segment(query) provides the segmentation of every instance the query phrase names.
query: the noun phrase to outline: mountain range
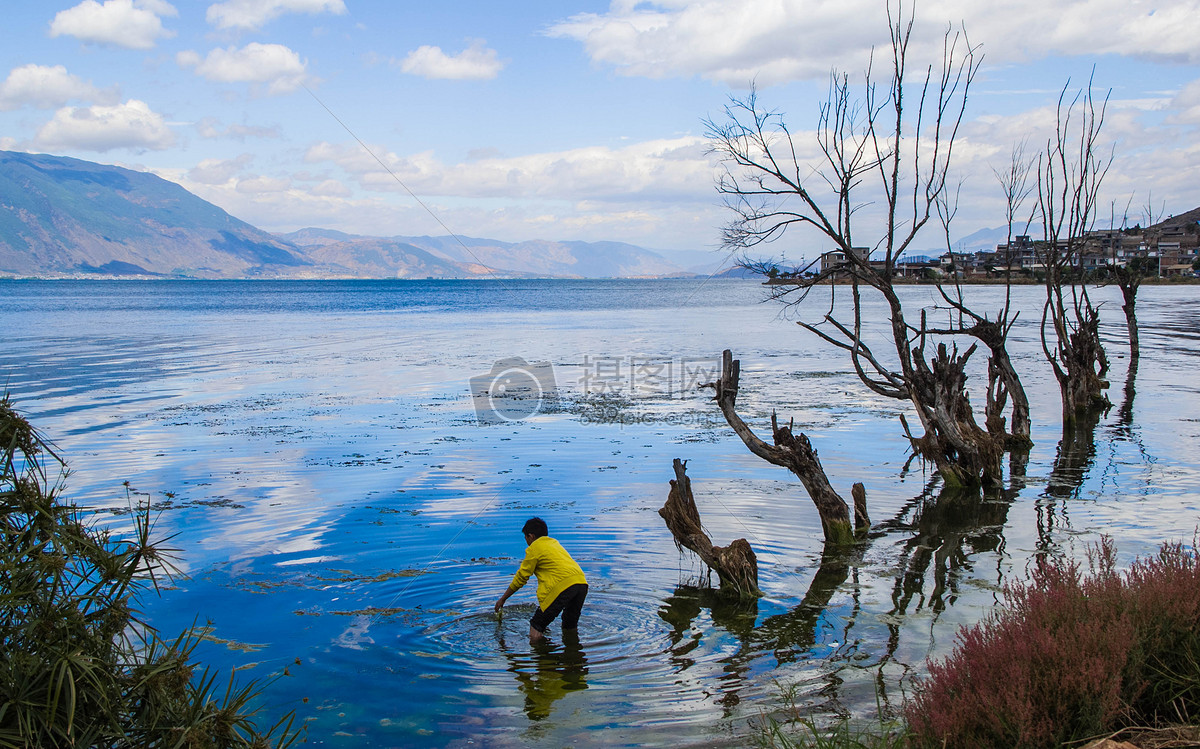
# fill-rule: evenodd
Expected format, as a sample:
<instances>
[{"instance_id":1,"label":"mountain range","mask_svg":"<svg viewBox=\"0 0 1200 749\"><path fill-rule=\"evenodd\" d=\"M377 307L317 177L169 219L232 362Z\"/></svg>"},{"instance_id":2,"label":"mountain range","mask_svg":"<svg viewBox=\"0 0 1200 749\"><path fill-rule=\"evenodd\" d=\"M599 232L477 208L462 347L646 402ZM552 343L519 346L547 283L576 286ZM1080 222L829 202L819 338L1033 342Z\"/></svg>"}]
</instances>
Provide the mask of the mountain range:
<instances>
[{"instance_id":1,"label":"mountain range","mask_svg":"<svg viewBox=\"0 0 1200 749\"><path fill-rule=\"evenodd\" d=\"M11 275L51 276L84 273L224 277L257 275L268 271L296 270L313 264L289 244L233 217L175 184L150 174L68 158L0 151L0 272Z\"/></svg>"},{"instance_id":2,"label":"mountain range","mask_svg":"<svg viewBox=\"0 0 1200 749\"><path fill-rule=\"evenodd\" d=\"M653 250L627 243L536 240L513 242L463 236L365 236L314 227L283 234L271 234L240 220L172 182L149 173L59 156L0 151L0 277L316 278L423 278L554 277L565 278L743 276L722 252ZM984 229L959 241L959 246L984 247L1003 240L1006 230Z\"/></svg>"},{"instance_id":3,"label":"mountain range","mask_svg":"<svg viewBox=\"0 0 1200 749\"><path fill-rule=\"evenodd\" d=\"M504 277L657 277L707 275L720 268L720 254L702 251L655 251L625 243L533 240L515 243L459 236L372 237L311 227L279 236L260 230L169 181L152 174L65 157L0 151L0 276L33 277L130 276L188 278L457 278Z\"/></svg>"}]
</instances>

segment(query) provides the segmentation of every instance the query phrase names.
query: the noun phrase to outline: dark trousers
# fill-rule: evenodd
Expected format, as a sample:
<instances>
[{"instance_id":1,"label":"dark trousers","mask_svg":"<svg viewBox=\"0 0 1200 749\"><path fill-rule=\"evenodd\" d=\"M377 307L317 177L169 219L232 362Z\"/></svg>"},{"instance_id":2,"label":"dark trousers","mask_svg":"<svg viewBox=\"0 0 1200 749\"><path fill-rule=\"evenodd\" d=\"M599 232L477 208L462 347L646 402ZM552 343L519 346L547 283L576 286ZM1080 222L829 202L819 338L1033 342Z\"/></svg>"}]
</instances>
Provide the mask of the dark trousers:
<instances>
[{"instance_id":1,"label":"dark trousers","mask_svg":"<svg viewBox=\"0 0 1200 749\"><path fill-rule=\"evenodd\" d=\"M545 611L540 608L535 612L530 621L532 627L543 634L551 623L562 612L562 629L567 630L576 629L588 590L588 584L573 584L558 595Z\"/></svg>"}]
</instances>

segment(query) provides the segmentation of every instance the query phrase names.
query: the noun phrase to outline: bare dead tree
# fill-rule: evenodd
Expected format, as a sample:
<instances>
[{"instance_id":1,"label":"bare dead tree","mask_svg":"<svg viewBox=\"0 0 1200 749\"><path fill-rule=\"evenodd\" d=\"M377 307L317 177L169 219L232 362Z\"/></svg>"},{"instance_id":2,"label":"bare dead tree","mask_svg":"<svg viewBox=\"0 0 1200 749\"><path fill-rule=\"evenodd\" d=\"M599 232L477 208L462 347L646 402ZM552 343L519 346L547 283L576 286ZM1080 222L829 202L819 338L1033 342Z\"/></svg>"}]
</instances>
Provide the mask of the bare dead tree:
<instances>
[{"instance_id":1,"label":"bare dead tree","mask_svg":"<svg viewBox=\"0 0 1200 749\"><path fill-rule=\"evenodd\" d=\"M673 462L673 468L676 478L670 481L671 488L665 505L659 511L672 534L677 546L691 550L712 570L717 572L722 591L733 593L743 598L759 596L757 558L749 544L744 538L736 539L726 547L714 546L710 538L703 528L691 488L690 479L686 474L686 462L676 458Z\"/></svg>"},{"instance_id":2,"label":"bare dead tree","mask_svg":"<svg viewBox=\"0 0 1200 749\"><path fill-rule=\"evenodd\" d=\"M850 511L846 502L833 488L807 436L793 431L793 424L779 426L776 415L772 413L773 444L769 444L757 436L736 411L736 400L739 388L740 372L740 361L733 359L731 350L723 351L720 380L701 387L713 387L716 392L716 401L727 421L751 452L770 463L786 468L798 477L818 511L826 543L837 545L851 543L855 535L851 528ZM856 527L860 533L865 533L870 523L866 506L865 489L857 483L853 492Z\"/></svg>"},{"instance_id":3,"label":"bare dead tree","mask_svg":"<svg viewBox=\"0 0 1200 749\"><path fill-rule=\"evenodd\" d=\"M1055 135L1049 140L1037 166L1038 210L1045 231L1041 257L1045 270L1046 301L1043 310L1041 333L1042 349L1053 370L1061 389L1064 427L1069 427L1081 414L1111 405L1105 393L1108 360L1099 337L1099 309L1091 300L1079 266L1086 234L1094 225L1100 186L1112 161L1112 154L1102 154L1099 139L1108 98L1098 103L1094 97L1091 83L1068 100L1070 82L1063 89L1058 100ZM1053 332L1053 340L1048 340L1047 328Z\"/></svg>"},{"instance_id":4,"label":"bare dead tree","mask_svg":"<svg viewBox=\"0 0 1200 749\"><path fill-rule=\"evenodd\" d=\"M707 122L711 145L727 168L717 187L735 216L722 232L725 246L742 252L744 266L766 273L769 266L747 260L747 249L775 240L791 229L809 229L836 247L808 265L789 285L772 285L773 296L790 305L801 305L815 286L842 279L849 284L850 312L838 311L833 304L818 324L799 323L826 343L845 351L862 383L879 395L911 401L925 434L919 438L908 432L914 451L934 464L949 484L999 483L1003 444L975 422L965 387L964 367L975 347L960 355L957 348L938 345L927 360L928 328L909 324L893 283L897 261L932 217L938 197L943 194L970 87L982 60L963 32L949 28L944 36L940 69L930 65L920 77L906 70L912 20L904 18L904 8L889 8L891 71L883 82L868 68L861 98L853 94L847 74L832 74L828 98L820 110L816 139L820 155L812 165L800 156L801 150L781 115L760 108L755 91L726 107L726 122ZM887 307L895 359L886 362L863 337L863 293L881 296ZM872 248L858 249L855 240L856 216L868 201L881 197L882 227Z\"/></svg>"},{"instance_id":5,"label":"bare dead tree","mask_svg":"<svg viewBox=\"0 0 1200 749\"><path fill-rule=\"evenodd\" d=\"M1139 330L1136 314L1136 299L1142 280L1149 275L1157 275L1157 267L1150 262L1150 257L1129 256L1119 263L1116 255L1116 242L1112 248L1113 255L1110 259L1107 267L1110 277L1118 286L1122 294L1122 310L1126 318L1130 355L1127 384L1135 377L1140 358ZM1143 208L1143 237L1156 224L1161 220L1165 205L1156 212L1154 207L1152 193L1147 195L1147 200ZM1127 230L1129 203L1120 226L1123 233Z\"/></svg>"},{"instance_id":6,"label":"bare dead tree","mask_svg":"<svg viewBox=\"0 0 1200 749\"><path fill-rule=\"evenodd\" d=\"M1029 178L1034 164L1024 153L1024 143L1013 147L1007 169L993 171L1005 195L1007 236L1004 263L1005 299L993 318L976 312L966 303L962 286L956 276L951 290L939 283L937 288L950 314L948 327L927 331L934 334L971 336L989 348L988 383L985 407L985 423L989 433L1005 442L1007 449L1028 451L1032 444L1029 400L1007 349L1008 336L1019 315L1012 307L1012 227L1034 187ZM950 248L950 223L957 209L957 201L951 201L948 193L943 193L936 203L946 245ZM1011 421L1004 414L1010 399L1012 404ZM1030 222L1026 219L1026 232Z\"/></svg>"}]
</instances>

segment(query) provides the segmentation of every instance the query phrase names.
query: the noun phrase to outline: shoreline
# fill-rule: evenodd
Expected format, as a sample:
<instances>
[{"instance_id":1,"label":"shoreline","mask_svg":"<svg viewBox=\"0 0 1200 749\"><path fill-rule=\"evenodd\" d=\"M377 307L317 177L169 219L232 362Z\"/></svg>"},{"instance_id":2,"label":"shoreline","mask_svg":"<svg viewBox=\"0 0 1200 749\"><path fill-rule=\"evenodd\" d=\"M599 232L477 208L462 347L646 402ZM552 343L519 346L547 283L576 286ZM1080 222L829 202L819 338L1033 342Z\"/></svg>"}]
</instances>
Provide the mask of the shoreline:
<instances>
[{"instance_id":1,"label":"shoreline","mask_svg":"<svg viewBox=\"0 0 1200 749\"><path fill-rule=\"evenodd\" d=\"M1003 286L1007 284L1014 286L1045 286L1044 282L1026 278L1014 278L1010 280L998 279L948 279L942 281L912 278L893 278L892 284L907 286L911 285L946 286L960 285L967 286ZM1192 276L1173 276L1171 277L1146 277L1140 280L1141 285L1200 285L1200 278ZM765 286L796 286L801 285L791 279L769 279L761 283ZM850 285L849 280L827 280L814 285ZM1091 280L1084 283L1090 286L1098 286L1115 285L1115 282Z\"/></svg>"}]
</instances>

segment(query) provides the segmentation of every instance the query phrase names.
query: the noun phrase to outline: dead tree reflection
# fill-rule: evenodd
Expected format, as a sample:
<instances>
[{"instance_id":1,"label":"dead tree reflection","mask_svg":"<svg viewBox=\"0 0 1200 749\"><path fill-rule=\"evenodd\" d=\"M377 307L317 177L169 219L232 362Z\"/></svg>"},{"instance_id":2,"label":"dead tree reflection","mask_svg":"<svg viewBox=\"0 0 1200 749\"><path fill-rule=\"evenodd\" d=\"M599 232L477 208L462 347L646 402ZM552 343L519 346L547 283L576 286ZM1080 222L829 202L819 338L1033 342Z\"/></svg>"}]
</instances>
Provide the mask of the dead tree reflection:
<instances>
[{"instance_id":1,"label":"dead tree reflection","mask_svg":"<svg viewBox=\"0 0 1200 749\"><path fill-rule=\"evenodd\" d=\"M1140 429L1134 418L1134 406L1137 364L1131 360L1125 382L1122 400L1117 410L1116 419L1102 430L1107 437L1108 457L1100 477L1100 491L1106 496L1118 497L1147 496L1153 493L1157 476L1154 467L1158 460L1147 448ZM1125 459L1124 452L1130 448L1136 451L1137 465Z\"/></svg>"},{"instance_id":2,"label":"dead tree reflection","mask_svg":"<svg viewBox=\"0 0 1200 749\"><path fill-rule=\"evenodd\" d=\"M977 490L945 487L934 496L931 491L918 496L893 519L882 524L880 528L895 534L908 534L907 538L897 544L899 548L897 571L892 594L893 608L889 613L895 616L909 614L915 600L914 612L929 608L937 616L958 598L960 581L974 572L973 557L983 553L1003 554L1004 548L1003 529L1009 509L1019 490L1011 486L997 493L986 495ZM932 588L925 583L932 572ZM1002 581L997 570L997 586Z\"/></svg>"},{"instance_id":3,"label":"dead tree reflection","mask_svg":"<svg viewBox=\"0 0 1200 749\"><path fill-rule=\"evenodd\" d=\"M742 690L750 681L750 669L753 658L745 655L752 652L753 633L758 613L758 599L732 596L710 587L683 585L664 601L658 612L660 617L671 626L669 660L678 673L684 673L698 664L692 653L704 645L707 628L694 628L693 623L707 610L713 626L732 634L739 643L737 652L720 660L722 674L719 678L721 693L715 703L722 705L727 718L740 703Z\"/></svg>"},{"instance_id":4,"label":"dead tree reflection","mask_svg":"<svg viewBox=\"0 0 1200 749\"><path fill-rule=\"evenodd\" d=\"M1064 433L1059 445L1046 488L1036 502L1036 519L1038 535L1037 558L1059 553L1057 534L1070 528L1069 510L1069 500L1077 499L1084 481L1096 458L1095 432L1099 422L1106 410L1086 409L1079 412L1076 419L1064 424Z\"/></svg>"},{"instance_id":5,"label":"dead tree reflection","mask_svg":"<svg viewBox=\"0 0 1200 749\"><path fill-rule=\"evenodd\" d=\"M895 546L898 550L891 595L892 607L881 619L887 628L886 645L874 665L878 670L877 690L882 700L888 701L888 683L883 677L883 668L890 663L896 663L908 673L911 666L896 659L901 649L904 620L922 611L931 611L930 636L942 613L957 601L963 580L972 580L998 591L1005 580L1002 566L1005 544L1004 531L1009 509L1023 487L1022 479L1016 478L1003 490L990 493L954 487L937 488L933 481L895 516L878 527L889 536L898 536ZM984 553L995 559L996 569L988 575L976 574L975 559Z\"/></svg>"}]
</instances>

